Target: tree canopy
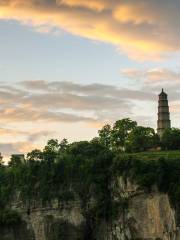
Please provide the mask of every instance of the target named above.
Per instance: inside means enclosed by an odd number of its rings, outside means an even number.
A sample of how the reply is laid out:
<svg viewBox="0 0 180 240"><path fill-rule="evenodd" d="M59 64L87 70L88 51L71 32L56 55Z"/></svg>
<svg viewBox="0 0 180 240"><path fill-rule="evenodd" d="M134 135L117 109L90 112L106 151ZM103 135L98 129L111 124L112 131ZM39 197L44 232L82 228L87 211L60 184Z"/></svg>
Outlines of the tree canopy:
<svg viewBox="0 0 180 240"><path fill-rule="evenodd" d="M180 149L180 129L176 128L169 128L168 130L167 128L163 134L161 141L161 145L163 149L168 150L175 150Z"/></svg>
<svg viewBox="0 0 180 240"><path fill-rule="evenodd" d="M138 126L136 121L133 121L128 118L116 121L112 127L110 125L106 125L100 130L99 131L99 141L105 146L112 150L119 152L119 151L132 152L136 152L145 151L149 149L155 148L157 147L159 143L159 139L157 134L155 133L154 129L148 127Z"/></svg>

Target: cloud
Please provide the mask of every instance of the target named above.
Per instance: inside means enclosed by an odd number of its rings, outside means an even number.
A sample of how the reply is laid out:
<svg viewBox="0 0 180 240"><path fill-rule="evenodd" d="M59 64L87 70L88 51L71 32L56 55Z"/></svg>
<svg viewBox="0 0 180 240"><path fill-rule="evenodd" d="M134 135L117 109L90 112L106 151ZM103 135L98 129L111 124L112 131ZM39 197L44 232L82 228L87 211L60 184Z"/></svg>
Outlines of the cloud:
<svg viewBox="0 0 180 240"><path fill-rule="evenodd" d="M180 71L167 69L163 68L154 68L152 69L125 69L121 71L121 75L131 80L135 83L136 85L137 81L141 80L141 86L139 87L140 91L144 92L145 91L154 92L158 95L163 87L164 89L168 94L170 109L173 115L173 117L178 123L177 119L179 119L180 113L180 92L179 88L180 82ZM156 98L157 100L157 95Z"/></svg>
<svg viewBox="0 0 180 240"><path fill-rule="evenodd" d="M38 140L40 139L38 138L45 137L49 136L55 133L53 131L49 131L45 130L43 131L31 130L31 132L29 131L24 131L18 130L7 128L0 128L0 133L1 137L8 136L12 136L14 138L19 137L28 136L28 140L32 142L34 142Z"/></svg>
<svg viewBox="0 0 180 240"><path fill-rule="evenodd" d="M125 69L121 71L122 76L126 77L132 80L137 80L135 81L141 80L141 81L144 85L144 86L154 90L156 89L158 90L165 86L168 91L173 91L177 93L180 82L180 71L176 71L168 69L162 68L155 68L151 69L142 70L138 69Z"/></svg>
<svg viewBox="0 0 180 240"><path fill-rule="evenodd" d="M121 71L122 75L123 75L129 78L134 79L145 79L146 77L146 80L152 82L150 81L157 82L161 80L165 81L169 80L175 82L179 82L180 80L180 72L178 71L174 71L169 69L161 68L156 68L145 70L133 69L134 68L130 69L124 69Z"/></svg>
<svg viewBox="0 0 180 240"><path fill-rule="evenodd" d="M45 110L32 109L23 107L13 107L11 108L1 109L0 112L1 116L0 119L1 121L5 120L6 122L9 121L18 121L16 122L25 121L31 122L33 121L37 121L54 122L52 121L59 122L68 122L70 123L75 122L79 122L83 121L92 122L96 120L96 119L80 116L73 114L66 113L60 112L54 112L43 109ZM39 102L38 105L39 106L40 106Z"/></svg>
<svg viewBox="0 0 180 240"><path fill-rule="evenodd" d="M53 135L56 133L53 131L47 130L43 130L39 131L34 129L34 130L32 129L28 131L29 130L21 130L10 128L1 127L0 130L1 139L1 143L7 139L7 138L14 142L17 142L18 139L23 139L32 143L34 143L38 141L39 139L48 137Z"/></svg>
<svg viewBox="0 0 180 240"><path fill-rule="evenodd" d="M108 102L109 101L111 105L110 108L114 108L113 107L110 100L116 98L116 101L119 105L119 99L118 101L119 98L122 104L123 100L124 99L147 100L152 100L152 93L144 92L136 90L133 90L125 88L120 88L116 86L96 83L90 84L80 84L72 82L51 82L43 81L39 80L41 81L26 81L19 83L22 84L26 89L30 89L36 92L40 92L51 93L55 97L57 93L60 95L66 94L70 96L77 96L82 97L83 102L87 96L91 101L90 96L96 100L97 100L96 105L98 105L98 97L102 97L102 102L104 103L106 97ZM108 109L108 105L104 104L103 103L104 107ZM104 108L100 104L100 109ZM84 107L87 108L87 106ZM95 109L95 107L92 108Z"/></svg>
<svg viewBox="0 0 180 240"><path fill-rule="evenodd" d="M23 130L21 130L14 128L10 127L12 128L1 127L0 130L1 139L0 144L0 151L4 157L6 162L7 161L9 157L13 154L27 153L28 152L35 148L40 148L42 147L40 143L42 140L46 140L45 141L53 136L55 136L55 132L51 130L46 130L28 129L24 129L22 124L21 129Z"/></svg>
<svg viewBox="0 0 180 240"><path fill-rule="evenodd" d="M0 130L1 139L0 146L0 151L3 157L4 157L4 161L7 162L12 154L23 154L28 152L36 148L41 148L42 147L40 143L42 139L46 139L50 138L55 135L55 131L49 131L45 130L41 131L33 130L18 130L11 128L5 128L1 127Z"/></svg>
<svg viewBox="0 0 180 240"><path fill-rule="evenodd" d="M152 1L140 0L136 1L132 0L93 0L89 1L77 0L28 0L0 0L0 19L16 20L24 24L30 25L44 32L51 31L51 29L58 28L79 36L95 40L111 43L131 57L141 59L160 59L164 55L168 55L175 52L179 52L180 48L179 40L180 36L179 24L180 18L179 12L180 4L179 0L150 0Z"/></svg>
<svg viewBox="0 0 180 240"><path fill-rule="evenodd" d="M27 134L27 132L21 131L16 130L14 129L0 128L0 133L1 137L9 135L13 135L14 137L18 135L22 135Z"/></svg>
<svg viewBox="0 0 180 240"><path fill-rule="evenodd" d="M41 146L37 144L33 144L30 142L16 142L14 143L0 143L0 147L3 158L3 162L4 161L7 163L9 160L11 155L14 154L24 154L31 151L33 149L39 149L40 147Z"/></svg>
<svg viewBox="0 0 180 240"><path fill-rule="evenodd" d="M45 131L41 131L29 132L31 133L27 132L26 135L27 137L28 135L28 141L32 143L32 142L36 142L43 137L49 137L53 135L54 135L55 132L54 131L50 131L44 130Z"/></svg>
<svg viewBox="0 0 180 240"><path fill-rule="evenodd" d="M97 1L97 0L86 1L82 0L58 0L56 1L59 6L62 4L63 4L73 7L83 7L98 11L98 12L103 10L107 8L108 6L107 2L106 2L102 0Z"/></svg>
<svg viewBox="0 0 180 240"><path fill-rule="evenodd" d="M97 83L85 85L71 82L58 82L36 81L25 81L27 82L22 82L9 86L6 84L0 84L0 122L30 122L34 121L75 123L76 122L85 122L95 124L103 121L108 115L107 113L111 114L116 119L120 111L127 114L131 114L133 110L134 105L132 101L152 101L153 97L153 93L144 91L125 89L127 88L120 88L112 85L98 84Z"/></svg>

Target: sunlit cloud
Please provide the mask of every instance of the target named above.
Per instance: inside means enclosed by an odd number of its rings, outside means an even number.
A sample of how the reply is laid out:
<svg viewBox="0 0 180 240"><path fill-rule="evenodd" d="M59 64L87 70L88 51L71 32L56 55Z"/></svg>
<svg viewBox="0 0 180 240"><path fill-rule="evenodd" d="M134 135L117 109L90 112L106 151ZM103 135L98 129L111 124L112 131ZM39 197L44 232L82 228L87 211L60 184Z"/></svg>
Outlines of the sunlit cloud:
<svg viewBox="0 0 180 240"><path fill-rule="evenodd" d="M27 1L23 0L0 0L0 19L7 20L16 20L24 24L34 26L35 30L47 33L54 28L58 28L79 36L91 39L105 42L113 44L122 52L126 53L130 57L142 60L145 59L158 60L165 56L168 56L172 53L179 52L180 48L179 38L180 38L179 24L180 18L179 12L180 2L176 0L169 1L167 0L153 0L149 1L143 0L136 1L130 0L114 0L110 1L104 0L94 0L90 1L74 0L53 0L49 1L45 0L37 1L31 0Z"/></svg>
<svg viewBox="0 0 180 240"><path fill-rule="evenodd" d="M108 6L107 2L102 0L97 1L97 0L86 1L82 0L56 0L56 2L59 6L63 4L73 7L83 7L93 9L91 10L101 11L107 8Z"/></svg>
<svg viewBox="0 0 180 240"><path fill-rule="evenodd" d="M42 144L40 144L41 140L44 139L50 138L54 133L53 131L39 131L35 130L27 131L16 130L12 128L0 128L1 141L0 142L0 151L3 156L5 163L9 159L12 154L24 154L36 148L40 149L42 148Z"/></svg>
<svg viewBox="0 0 180 240"><path fill-rule="evenodd" d="M156 68L143 70L141 69L135 69L131 68L133 69L125 69L121 71L122 76L123 76L132 80L137 80L135 81L141 80L142 85L143 84L150 89L157 90L162 89L160 88L164 87L169 91L179 92L180 76L180 71L176 71L168 69L162 68Z"/></svg>
<svg viewBox="0 0 180 240"><path fill-rule="evenodd" d="M86 122L95 125L104 120L106 114L108 117L108 113L115 118L119 111L125 112L131 114L133 109L133 105L132 100L144 101L145 100L152 101L153 94L144 91L125 89L127 88L119 88L113 85L97 84L79 84L71 82L58 82L36 81L27 81L19 83L15 86L0 85L0 93L1 91L0 100L1 104L0 111L0 121L6 122L16 121L14 122L27 121L64 122L74 123L72 122Z"/></svg>

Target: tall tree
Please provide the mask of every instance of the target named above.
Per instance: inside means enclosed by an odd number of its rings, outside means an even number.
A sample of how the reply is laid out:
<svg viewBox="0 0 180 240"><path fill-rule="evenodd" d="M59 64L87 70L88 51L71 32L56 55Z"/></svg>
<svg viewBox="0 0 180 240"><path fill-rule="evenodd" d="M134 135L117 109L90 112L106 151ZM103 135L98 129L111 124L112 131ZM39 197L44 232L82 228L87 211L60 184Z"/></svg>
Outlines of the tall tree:
<svg viewBox="0 0 180 240"><path fill-rule="evenodd" d="M110 125L108 124L106 124L102 129L98 131L99 135L99 139L100 143L104 145L106 147L111 148L112 138L110 137L112 137L111 133L112 135L112 130Z"/></svg>
<svg viewBox="0 0 180 240"><path fill-rule="evenodd" d="M125 143L130 132L137 126L137 122L132 120L128 118L127 118L120 120L116 121L113 127L112 132L112 145L116 148L114 149L120 150L124 150L125 144Z"/></svg>
<svg viewBox="0 0 180 240"><path fill-rule="evenodd" d="M155 133L154 129L148 127L136 126L129 134L126 141L125 145L126 151L132 152L136 152L145 151L151 148L157 147L158 143L158 137Z"/></svg>
<svg viewBox="0 0 180 240"><path fill-rule="evenodd" d="M173 150L180 149L180 129L176 128L168 128L170 129L166 129L163 134L161 141L162 148L166 150Z"/></svg>

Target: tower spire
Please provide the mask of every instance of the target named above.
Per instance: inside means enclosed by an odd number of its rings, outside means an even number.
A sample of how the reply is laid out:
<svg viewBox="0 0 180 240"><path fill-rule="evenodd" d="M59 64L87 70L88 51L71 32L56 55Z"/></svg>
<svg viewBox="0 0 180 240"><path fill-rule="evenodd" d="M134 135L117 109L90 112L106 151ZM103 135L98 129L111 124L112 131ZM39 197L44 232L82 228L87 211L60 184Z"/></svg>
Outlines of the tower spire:
<svg viewBox="0 0 180 240"><path fill-rule="evenodd" d="M168 99L167 95L164 91L162 87L162 91L159 95L158 108L158 115L157 128L157 132L160 138L161 138L165 130L166 129L171 127L170 116L168 103Z"/></svg>

